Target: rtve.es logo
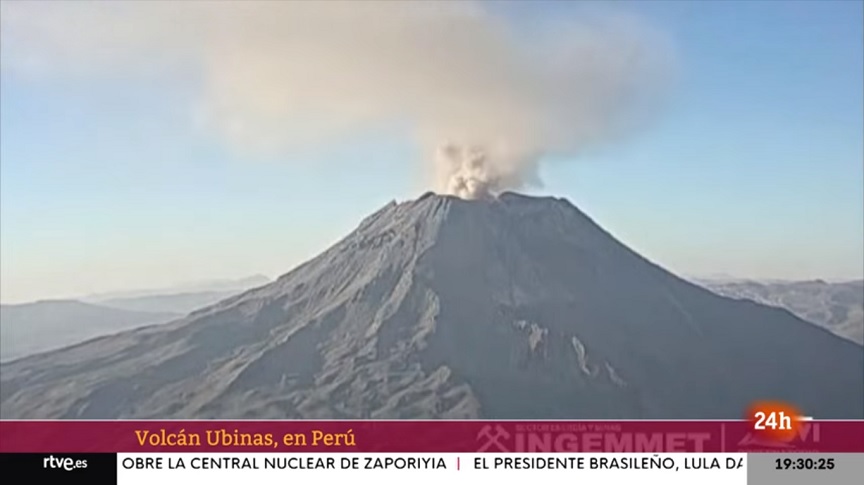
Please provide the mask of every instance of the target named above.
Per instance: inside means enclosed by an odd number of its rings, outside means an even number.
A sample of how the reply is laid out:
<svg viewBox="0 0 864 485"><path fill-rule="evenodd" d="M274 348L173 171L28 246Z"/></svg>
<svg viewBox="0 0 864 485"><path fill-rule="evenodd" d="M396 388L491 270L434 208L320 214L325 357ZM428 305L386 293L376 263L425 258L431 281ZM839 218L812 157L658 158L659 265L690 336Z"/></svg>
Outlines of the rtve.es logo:
<svg viewBox="0 0 864 485"><path fill-rule="evenodd" d="M43 459L43 468L50 469L58 469L68 471L72 471L78 469L87 469L87 461L82 459L76 460L69 457L57 457L50 455Z"/></svg>

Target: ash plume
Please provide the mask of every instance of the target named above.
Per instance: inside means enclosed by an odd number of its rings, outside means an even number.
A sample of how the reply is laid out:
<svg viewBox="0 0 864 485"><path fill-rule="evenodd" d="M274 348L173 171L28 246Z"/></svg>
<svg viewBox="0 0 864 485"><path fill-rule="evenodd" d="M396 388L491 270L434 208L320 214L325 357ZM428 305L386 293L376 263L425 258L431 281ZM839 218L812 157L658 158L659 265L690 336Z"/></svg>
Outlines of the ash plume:
<svg viewBox="0 0 864 485"><path fill-rule="evenodd" d="M591 144L615 140L643 122L667 87L674 62L668 40L634 18L618 14L586 15L579 21L544 20L530 23L531 29L521 28L486 4L463 2L66 2L45 2L3 2L2 23L3 67L29 75L124 76L185 76L199 83L195 117L200 125L237 149L281 151L333 141L339 137L380 127L407 126L430 161L430 183L436 191L474 197L540 184L538 166L545 155L574 156Z"/></svg>

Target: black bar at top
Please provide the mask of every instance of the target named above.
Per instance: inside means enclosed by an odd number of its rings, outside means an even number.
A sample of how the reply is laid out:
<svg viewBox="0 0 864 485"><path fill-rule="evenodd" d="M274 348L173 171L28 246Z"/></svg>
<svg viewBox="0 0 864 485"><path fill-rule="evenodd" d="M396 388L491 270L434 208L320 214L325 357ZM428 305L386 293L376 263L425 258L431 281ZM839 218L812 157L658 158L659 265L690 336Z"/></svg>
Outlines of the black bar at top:
<svg viewBox="0 0 864 485"><path fill-rule="evenodd" d="M19 479L26 480L30 479L44 483L60 484L71 483L83 483L95 485L117 485L117 453L97 454L54 453L50 454L18 453L1 453L0 458L0 466L3 476L14 476Z"/></svg>

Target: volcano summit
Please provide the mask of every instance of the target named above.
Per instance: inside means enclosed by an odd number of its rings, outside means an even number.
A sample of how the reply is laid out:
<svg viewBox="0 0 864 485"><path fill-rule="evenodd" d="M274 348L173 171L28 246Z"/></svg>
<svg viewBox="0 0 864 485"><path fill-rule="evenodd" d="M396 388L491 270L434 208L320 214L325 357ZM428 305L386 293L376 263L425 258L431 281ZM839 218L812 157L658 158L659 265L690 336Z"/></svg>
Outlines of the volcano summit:
<svg viewBox="0 0 864 485"><path fill-rule="evenodd" d="M337 244L273 282L198 311L172 323L135 330L11 362L0 367L0 416L9 418L739 418L752 401L766 399L790 401L815 418L864 418L864 349L778 308L721 297L672 275L625 247L566 200L505 193L494 199L470 200L427 194L415 200L383 207Z"/></svg>

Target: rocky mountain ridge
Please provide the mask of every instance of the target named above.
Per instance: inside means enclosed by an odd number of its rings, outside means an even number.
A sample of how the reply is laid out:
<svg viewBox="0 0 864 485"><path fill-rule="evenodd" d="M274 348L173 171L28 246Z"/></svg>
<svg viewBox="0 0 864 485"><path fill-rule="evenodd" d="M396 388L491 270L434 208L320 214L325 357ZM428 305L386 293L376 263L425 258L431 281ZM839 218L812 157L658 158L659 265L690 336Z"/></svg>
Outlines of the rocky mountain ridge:
<svg viewBox="0 0 864 485"><path fill-rule="evenodd" d="M773 399L794 402L810 415L821 418L864 418L864 353L860 347L781 309L725 298L678 278L627 248L566 200L506 193L492 200L465 200L430 193L411 201L389 204L362 221L358 228L330 248L271 283L230 298L162 326L141 329L0 366L0 415L5 418L472 418L522 419L549 418L738 418L754 399Z"/></svg>

